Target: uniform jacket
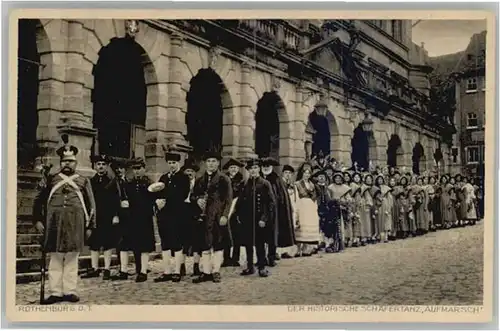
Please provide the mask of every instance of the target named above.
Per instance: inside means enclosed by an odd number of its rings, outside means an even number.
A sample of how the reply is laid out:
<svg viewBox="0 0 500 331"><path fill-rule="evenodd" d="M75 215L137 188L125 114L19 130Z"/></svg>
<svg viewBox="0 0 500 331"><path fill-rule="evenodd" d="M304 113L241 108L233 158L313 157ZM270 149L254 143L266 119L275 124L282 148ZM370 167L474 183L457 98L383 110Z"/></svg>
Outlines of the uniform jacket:
<svg viewBox="0 0 500 331"><path fill-rule="evenodd" d="M228 218L232 201L232 188L230 179L225 174L218 170L210 175L206 171L202 176L197 178L190 197L192 202L196 204L197 200L206 197L207 199L206 207L204 213L206 216L204 220L205 238L205 248L211 248L215 245L221 245L223 238L223 233L222 228L219 223L222 216ZM201 214L204 211L198 210Z"/></svg>
<svg viewBox="0 0 500 331"><path fill-rule="evenodd" d="M161 209L158 215L160 223L161 222L171 219L175 221L186 221L187 213L185 205L185 201L190 192L190 178L182 172L178 171L169 177L169 174L165 174L160 177L159 182L165 183L165 187L162 191L158 192L157 199L165 199L166 201L165 207Z"/></svg>
<svg viewBox="0 0 500 331"><path fill-rule="evenodd" d="M91 186L89 179L77 173L74 174L75 178L62 184L66 180L58 173L47 178L47 184L38 193L35 199L33 212L35 221L41 221L45 225L45 230L43 246L47 252L81 252L85 244L85 232L86 228L95 229L96 225L96 206ZM78 196L77 191L73 186L69 184L70 182L75 184L82 196L86 207L83 207L82 203Z"/></svg>
<svg viewBox="0 0 500 331"><path fill-rule="evenodd" d="M242 233L242 245L246 246L253 245L257 242L262 242L270 244L275 243L276 239L274 229L276 200L270 183L261 177L249 178L243 187L238 198L235 208L235 212L241 223ZM258 225L259 221L265 222L265 226L263 229Z"/></svg>
<svg viewBox="0 0 500 331"><path fill-rule="evenodd" d="M112 220L114 216L118 216L119 209L117 207L118 191L114 181L106 174L101 176L102 175L95 174L90 180L91 185L96 205L97 227L108 227L112 225Z"/></svg>

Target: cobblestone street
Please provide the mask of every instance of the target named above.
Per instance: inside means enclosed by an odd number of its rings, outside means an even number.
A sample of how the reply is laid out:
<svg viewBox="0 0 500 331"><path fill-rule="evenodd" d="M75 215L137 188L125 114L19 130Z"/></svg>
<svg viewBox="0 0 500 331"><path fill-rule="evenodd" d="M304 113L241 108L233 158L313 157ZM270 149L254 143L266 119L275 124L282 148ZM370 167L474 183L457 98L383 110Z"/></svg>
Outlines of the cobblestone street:
<svg viewBox="0 0 500 331"><path fill-rule="evenodd" d="M222 272L222 283L193 284L188 276L180 283L152 283L160 269L160 261L151 262L152 271L147 282L138 284L131 280L123 282L114 282L97 279L80 281L82 303L99 304L308 304L356 304L407 305L424 304L469 305L482 304L483 268L483 223L474 226L430 233L422 237L350 249L341 254L331 254L280 261L279 266L274 268L269 279L256 276L244 277L239 276L240 268L224 268ZM39 283L17 285L17 304L25 304L38 300ZM192 271L189 257L188 262L188 272Z"/></svg>

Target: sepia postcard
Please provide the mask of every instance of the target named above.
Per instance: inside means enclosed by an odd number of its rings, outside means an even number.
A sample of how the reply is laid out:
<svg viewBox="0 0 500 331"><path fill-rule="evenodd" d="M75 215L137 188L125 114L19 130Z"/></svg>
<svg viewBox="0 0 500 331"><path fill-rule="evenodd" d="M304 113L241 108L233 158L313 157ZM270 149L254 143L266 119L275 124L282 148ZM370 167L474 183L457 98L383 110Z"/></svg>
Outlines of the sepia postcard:
<svg viewBox="0 0 500 331"><path fill-rule="evenodd" d="M25 9L10 12L9 35L7 178L6 290L7 318L11 322L455 322L491 323L493 316L495 116L494 112L496 40L495 15L487 11L449 11L121 10L59 10Z"/></svg>

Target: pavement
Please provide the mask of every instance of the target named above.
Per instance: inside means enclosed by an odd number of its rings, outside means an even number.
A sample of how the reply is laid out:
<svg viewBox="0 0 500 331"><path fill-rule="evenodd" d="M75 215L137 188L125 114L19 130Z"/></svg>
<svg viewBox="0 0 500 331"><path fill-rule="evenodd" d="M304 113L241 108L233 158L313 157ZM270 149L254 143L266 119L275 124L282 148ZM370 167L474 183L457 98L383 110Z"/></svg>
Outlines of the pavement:
<svg viewBox="0 0 500 331"><path fill-rule="evenodd" d="M133 279L126 281L104 281L100 278L79 280L81 304L153 304L158 305L181 304L273 305L314 304L358 305L368 304L387 305L481 305L483 298L483 222L474 226L438 231L414 238L350 249L338 254L324 254L279 261L279 265L270 269L271 275L267 278L260 278L256 275L244 277L239 275L242 268L233 267L221 269L222 283L193 284L188 276L179 283L154 283L153 279L161 272L161 260L150 262L151 273L146 283L135 283ZM17 304L27 304L37 302L40 282L16 285ZM192 258L187 258L188 273L192 272ZM243 266L245 258L242 252L241 262Z"/></svg>

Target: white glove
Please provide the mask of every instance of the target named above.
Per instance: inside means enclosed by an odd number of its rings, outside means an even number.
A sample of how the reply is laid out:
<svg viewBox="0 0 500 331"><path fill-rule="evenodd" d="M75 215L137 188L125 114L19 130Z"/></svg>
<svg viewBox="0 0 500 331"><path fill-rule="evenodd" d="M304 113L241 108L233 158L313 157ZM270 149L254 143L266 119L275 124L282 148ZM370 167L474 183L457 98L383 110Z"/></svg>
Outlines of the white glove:
<svg viewBox="0 0 500 331"><path fill-rule="evenodd" d="M160 210L164 208L166 204L166 200L164 199L158 199L154 202L156 202L156 206L157 205L159 210Z"/></svg>
<svg viewBox="0 0 500 331"><path fill-rule="evenodd" d="M119 223L119 218L118 216L114 216L112 220L112 224L114 224L114 225Z"/></svg>

